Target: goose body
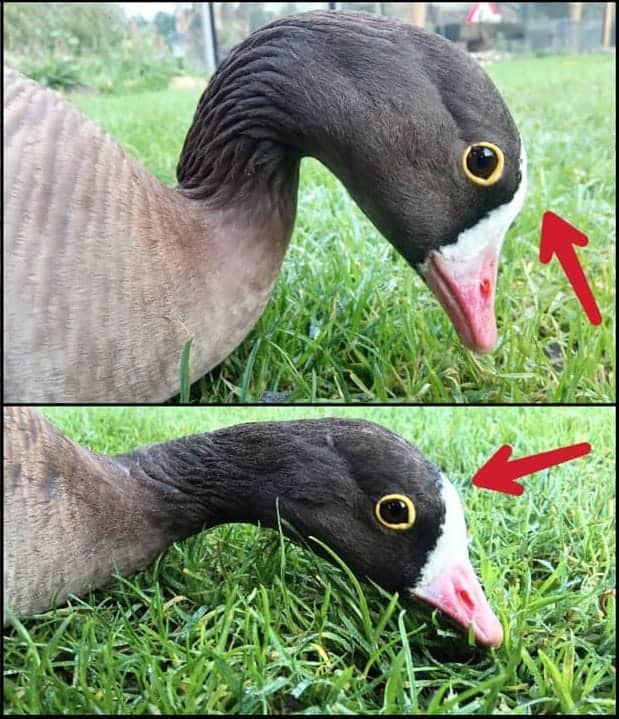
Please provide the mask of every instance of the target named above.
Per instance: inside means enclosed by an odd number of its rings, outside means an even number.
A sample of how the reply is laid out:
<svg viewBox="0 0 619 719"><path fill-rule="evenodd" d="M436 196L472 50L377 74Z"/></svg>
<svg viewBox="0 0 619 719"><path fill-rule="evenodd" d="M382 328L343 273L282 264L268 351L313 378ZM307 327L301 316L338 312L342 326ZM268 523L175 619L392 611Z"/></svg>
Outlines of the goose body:
<svg viewBox="0 0 619 719"><path fill-rule="evenodd" d="M490 609L469 560L463 510L457 492L449 480L410 443L381 426L362 420L330 419L244 424L154 445L113 457L100 456L80 447L29 407L4 409L4 593L5 624L10 613L23 616L42 611L108 582L115 571L126 575L145 566L170 544L218 523L252 522L276 528L277 515L302 538L316 537L333 549L359 576L368 576L388 589L411 594L441 609L465 628L471 623L479 643L496 646L502 642L502 627Z"/></svg>
<svg viewBox="0 0 619 719"><path fill-rule="evenodd" d="M437 294L465 345L488 352L496 342L494 298L499 251L505 234L523 202L526 183L525 151L511 116L494 85L471 57L440 37L392 20L359 13L319 11L283 18L255 32L230 53L211 80L200 101L177 166L178 190L165 187L71 105L13 70L5 69L5 171L4 194L5 244L5 399L11 402L162 401L178 392L180 356L185 342L192 337L192 380L221 362L241 342L261 315L274 285L293 229L300 158L307 155L318 158L342 180L359 206Z"/></svg>
<svg viewBox="0 0 619 719"><path fill-rule="evenodd" d="M161 184L72 106L14 71L7 70L6 174L13 181L5 184L6 257L5 390L7 400L56 401L163 401L178 391L179 361L184 343L193 336L192 363L199 369L195 379L223 360L242 340L261 315L275 282L292 228L294 212L284 217L276 210L249 217L242 207L207 211L203 204Z"/></svg>

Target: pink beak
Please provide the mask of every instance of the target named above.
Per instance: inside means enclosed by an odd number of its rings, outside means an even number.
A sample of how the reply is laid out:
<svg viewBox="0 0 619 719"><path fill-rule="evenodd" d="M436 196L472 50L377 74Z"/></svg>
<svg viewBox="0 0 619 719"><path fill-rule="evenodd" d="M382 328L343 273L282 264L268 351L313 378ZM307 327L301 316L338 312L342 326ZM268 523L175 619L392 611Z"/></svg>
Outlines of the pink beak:
<svg viewBox="0 0 619 719"><path fill-rule="evenodd" d="M464 628L472 625L476 640L484 646L499 647L503 640L503 629L498 619L492 611L471 565L465 561L461 561L432 579L428 584L411 590L412 595L441 610Z"/></svg>
<svg viewBox="0 0 619 719"><path fill-rule="evenodd" d="M430 288L439 300L447 313L463 344L468 348L479 353L486 353L493 350L497 341L497 329L494 308L499 248L490 244L482 254L473 258L456 261L445 258L441 253L434 251L430 253L424 278Z"/></svg>

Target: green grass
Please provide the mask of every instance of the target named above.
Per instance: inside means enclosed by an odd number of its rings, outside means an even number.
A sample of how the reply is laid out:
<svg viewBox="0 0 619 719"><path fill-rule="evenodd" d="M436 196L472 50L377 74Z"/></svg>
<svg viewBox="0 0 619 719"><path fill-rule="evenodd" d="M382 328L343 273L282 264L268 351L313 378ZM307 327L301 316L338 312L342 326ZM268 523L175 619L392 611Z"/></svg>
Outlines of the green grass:
<svg viewBox="0 0 619 719"><path fill-rule="evenodd" d="M171 408L48 408L43 412L78 442L96 451L110 453L242 421L331 416L361 417L378 421L411 440L457 484L466 502L472 559L491 604L505 628L505 645L490 653L472 647L436 613L390 595L281 538L279 533L245 525L222 526L173 546L143 572L6 630L4 638L4 713L385 713L612 714L615 710L615 599L607 593L615 583L615 431L614 408L321 407ZM511 443L516 457L582 441L593 444L590 455L526 478L524 496L514 497L471 488L471 475L502 443Z"/></svg>
<svg viewBox="0 0 619 719"><path fill-rule="evenodd" d="M524 138L529 158L529 191L527 203L507 238L500 269L497 303L500 345L491 356L475 356L461 346L444 312L422 282L361 213L337 179L315 160L303 161L298 214L294 235L272 298L261 320L239 348L223 363L192 387L191 398L209 402L259 401L268 392L283 392L292 401L389 401L394 399L423 402L612 402L615 397L614 305L615 261L614 55L524 59L492 66L489 71L505 97ZM191 122L199 91L171 91L112 97L77 96L73 100L164 182L175 185L175 166L185 133ZM590 245L578 251L604 318L601 327L590 326L556 258L546 267L537 260L542 213L550 208L589 235Z"/></svg>

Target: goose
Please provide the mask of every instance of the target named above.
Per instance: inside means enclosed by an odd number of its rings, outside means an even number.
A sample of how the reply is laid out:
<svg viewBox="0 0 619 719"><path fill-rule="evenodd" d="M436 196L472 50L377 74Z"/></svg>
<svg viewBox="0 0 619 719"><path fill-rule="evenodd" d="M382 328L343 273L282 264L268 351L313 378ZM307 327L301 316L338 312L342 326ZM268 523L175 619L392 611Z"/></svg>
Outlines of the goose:
<svg viewBox="0 0 619 719"><path fill-rule="evenodd" d="M464 345L478 352L490 352L498 341L494 305L499 253L505 234L523 204L526 187L526 155L518 130L496 87L474 59L442 37L397 21L364 13L316 11L281 18L254 32L231 52L212 77L199 102L177 165L178 188L164 186L68 102L13 70L5 68L5 348L4 389L7 402L161 402L178 392L182 349L191 338L192 382L223 361L251 331L269 300L294 228L300 159L314 156L338 177L370 221L421 276L444 307Z"/></svg>
<svg viewBox="0 0 619 719"><path fill-rule="evenodd" d="M292 527L292 539L315 537L336 552L359 576L368 577L389 590L413 596L441 610L463 627L472 626L478 644L499 647L503 636L502 626L491 610L470 562L463 508L458 493L450 481L409 442L385 428L370 421L332 418L328 419L247 423L149 446L114 457L100 456L78 445L29 407L5 407L4 492L4 619L46 611L53 605L108 583L115 571L127 575L145 566L169 545L210 527L229 522L258 523L265 527Z"/></svg>

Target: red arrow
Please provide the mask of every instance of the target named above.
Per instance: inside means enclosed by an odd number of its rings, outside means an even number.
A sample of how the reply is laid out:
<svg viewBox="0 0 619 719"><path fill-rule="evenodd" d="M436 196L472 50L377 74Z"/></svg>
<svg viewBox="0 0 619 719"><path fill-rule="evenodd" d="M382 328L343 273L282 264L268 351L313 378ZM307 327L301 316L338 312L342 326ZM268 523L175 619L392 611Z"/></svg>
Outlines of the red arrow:
<svg viewBox="0 0 619 719"><path fill-rule="evenodd" d="M551 261L553 254L556 255L584 310L591 324L599 325L603 319L573 245L584 247L588 244L588 237L575 227L551 211L543 213L539 254L540 261L545 264Z"/></svg>
<svg viewBox="0 0 619 719"><path fill-rule="evenodd" d="M510 461L512 450L511 445L504 445L497 450L477 472L472 479L473 485L478 487L519 496L524 492L523 486L514 480L518 478L574 459L589 453L591 449L591 444L584 442Z"/></svg>

